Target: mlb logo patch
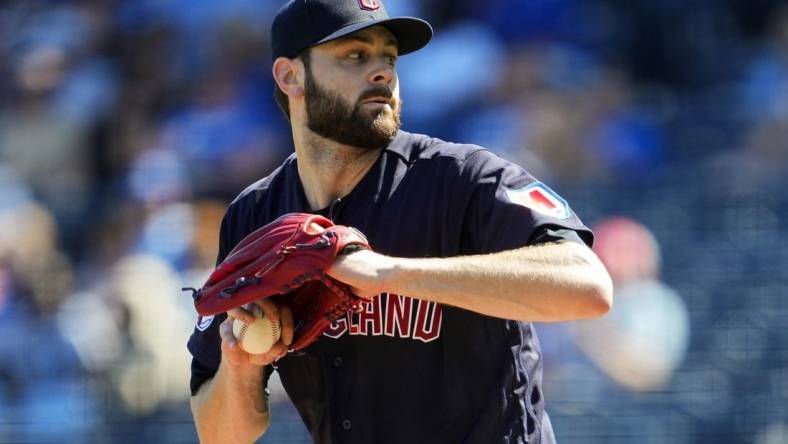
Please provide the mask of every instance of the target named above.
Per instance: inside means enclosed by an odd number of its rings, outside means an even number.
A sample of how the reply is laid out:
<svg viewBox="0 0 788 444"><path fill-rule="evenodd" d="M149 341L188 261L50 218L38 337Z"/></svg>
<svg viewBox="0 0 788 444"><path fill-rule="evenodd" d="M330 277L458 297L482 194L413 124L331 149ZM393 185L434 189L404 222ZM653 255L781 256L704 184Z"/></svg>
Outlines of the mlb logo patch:
<svg viewBox="0 0 788 444"><path fill-rule="evenodd" d="M204 331L210 326L213 321L215 316L211 315L212 316L199 316L197 320L196 328L200 331Z"/></svg>
<svg viewBox="0 0 788 444"><path fill-rule="evenodd" d="M523 206L539 213L545 215L558 219L567 219L572 215L569 206L565 200L552 190L541 182L537 182L516 190L506 189L506 197L513 203Z"/></svg>
<svg viewBox="0 0 788 444"><path fill-rule="evenodd" d="M380 7L380 2L377 0L358 0L360 5L362 9L367 10L373 11L379 9Z"/></svg>

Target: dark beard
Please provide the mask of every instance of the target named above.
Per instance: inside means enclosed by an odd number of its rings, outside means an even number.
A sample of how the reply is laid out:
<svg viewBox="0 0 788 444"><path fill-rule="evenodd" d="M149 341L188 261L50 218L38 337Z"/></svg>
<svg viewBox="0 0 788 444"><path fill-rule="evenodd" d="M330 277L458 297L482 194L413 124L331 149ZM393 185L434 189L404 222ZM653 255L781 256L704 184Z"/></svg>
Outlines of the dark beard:
<svg viewBox="0 0 788 444"><path fill-rule="evenodd" d="M318 135L341 144L368 150L383 148L393 140L401 126L400 114L401 110L401 102L397 99L392 97L392 115L388 115L385 110L375 113L363 112L361 101L367 98L379 96L386 97L391 97L391 91L386 87L382 86L374 87L364 92L353 107L337 93L327 90L318 85L312 74L311 69L307 68L305 79L305 91L307 122L307 128Z"/></svg>

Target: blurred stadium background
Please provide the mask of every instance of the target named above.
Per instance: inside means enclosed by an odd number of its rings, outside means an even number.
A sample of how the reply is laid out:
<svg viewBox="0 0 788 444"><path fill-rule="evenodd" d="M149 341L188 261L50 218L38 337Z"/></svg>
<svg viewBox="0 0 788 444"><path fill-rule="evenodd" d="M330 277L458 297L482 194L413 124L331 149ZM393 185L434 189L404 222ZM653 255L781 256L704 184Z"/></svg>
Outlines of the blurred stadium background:
<svg viewBox="0 0 788 444"><path fill-rule="evenodd" d="M616 305L609 317L593 322L537 326L546 356L546 399L560 443L788 443L788 235L788 112L788 8L782 0L388 0L389 13L420 15L435 24L437 36L428 49L400 60L405 129L483 145L519 162L564 195L588 224L598 228L598 250L616 278ZM0 443L184 443L197 441L188 407L189 356L184 346L195 319L190 299L179 287L200 284L215 259L219 218L228 202L247 184L268 173L291 149L288 127L273 103L267 33L279 1L267 0L5 0L0 2ZM279 390L274 392L273 425L261 443L307 443L303 426Z"/></svg>

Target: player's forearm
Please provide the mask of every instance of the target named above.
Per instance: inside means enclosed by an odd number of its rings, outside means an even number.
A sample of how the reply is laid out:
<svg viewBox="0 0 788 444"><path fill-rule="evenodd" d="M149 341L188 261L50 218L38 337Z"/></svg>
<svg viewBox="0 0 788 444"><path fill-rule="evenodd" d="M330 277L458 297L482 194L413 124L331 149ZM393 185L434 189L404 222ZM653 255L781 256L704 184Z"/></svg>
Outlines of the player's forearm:
<svg viewBox="0 0 788 444"><path fill-rule="evenodd" d="M549 322L597 317L607 312L612 304L612 283L606 270L594 253L585 246L569 242L528 247L493 254L459 257L418 259L389 257L369 251L362 251L339 258L328 271L329 275L352 286L360 296L370 297L382 292L394 293L455 306L488 315L508 319Z"/></svg>
<svg viewBox="0 0 788 444"><path fill-rule="evenodd" d="M269 425L269 409L264 393L261 367L251 367L240 369L230 369L221 364L219 370L214 378L206 382L191 400L191 406L200 440L202 444L223 443L251 443L261 436Z"/></svg>
<svg viewBox="0 0 788 444"><path fill-rule="evenodd" d="M598 317L607 312L612 304L612 284L607 271L592 251L584 246L570 242L546 244L493 254L435 259L397 259L384 284L388 291L460 307L491 316L520 320L549 322Z"/></svg>

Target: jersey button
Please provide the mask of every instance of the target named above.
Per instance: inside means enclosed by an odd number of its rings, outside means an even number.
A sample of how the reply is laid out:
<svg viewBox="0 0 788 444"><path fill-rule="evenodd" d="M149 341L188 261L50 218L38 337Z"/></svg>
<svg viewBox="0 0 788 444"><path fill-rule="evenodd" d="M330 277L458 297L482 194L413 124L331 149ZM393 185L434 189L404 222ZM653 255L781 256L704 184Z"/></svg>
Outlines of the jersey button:
<svg viewBox="0 0 788 444"><path fill-rule="evenodd" d="M343 363L343 358L338 356L334 358L333 363L334 367L341 367Z"/></svg>
<svg viewBox="0 0 788 444"><path fill-rule="evenodd" d="M350 420L349 419L345 419L342 423L342 428L345 430L350 430L352 426L352 424Z"/></svg>

